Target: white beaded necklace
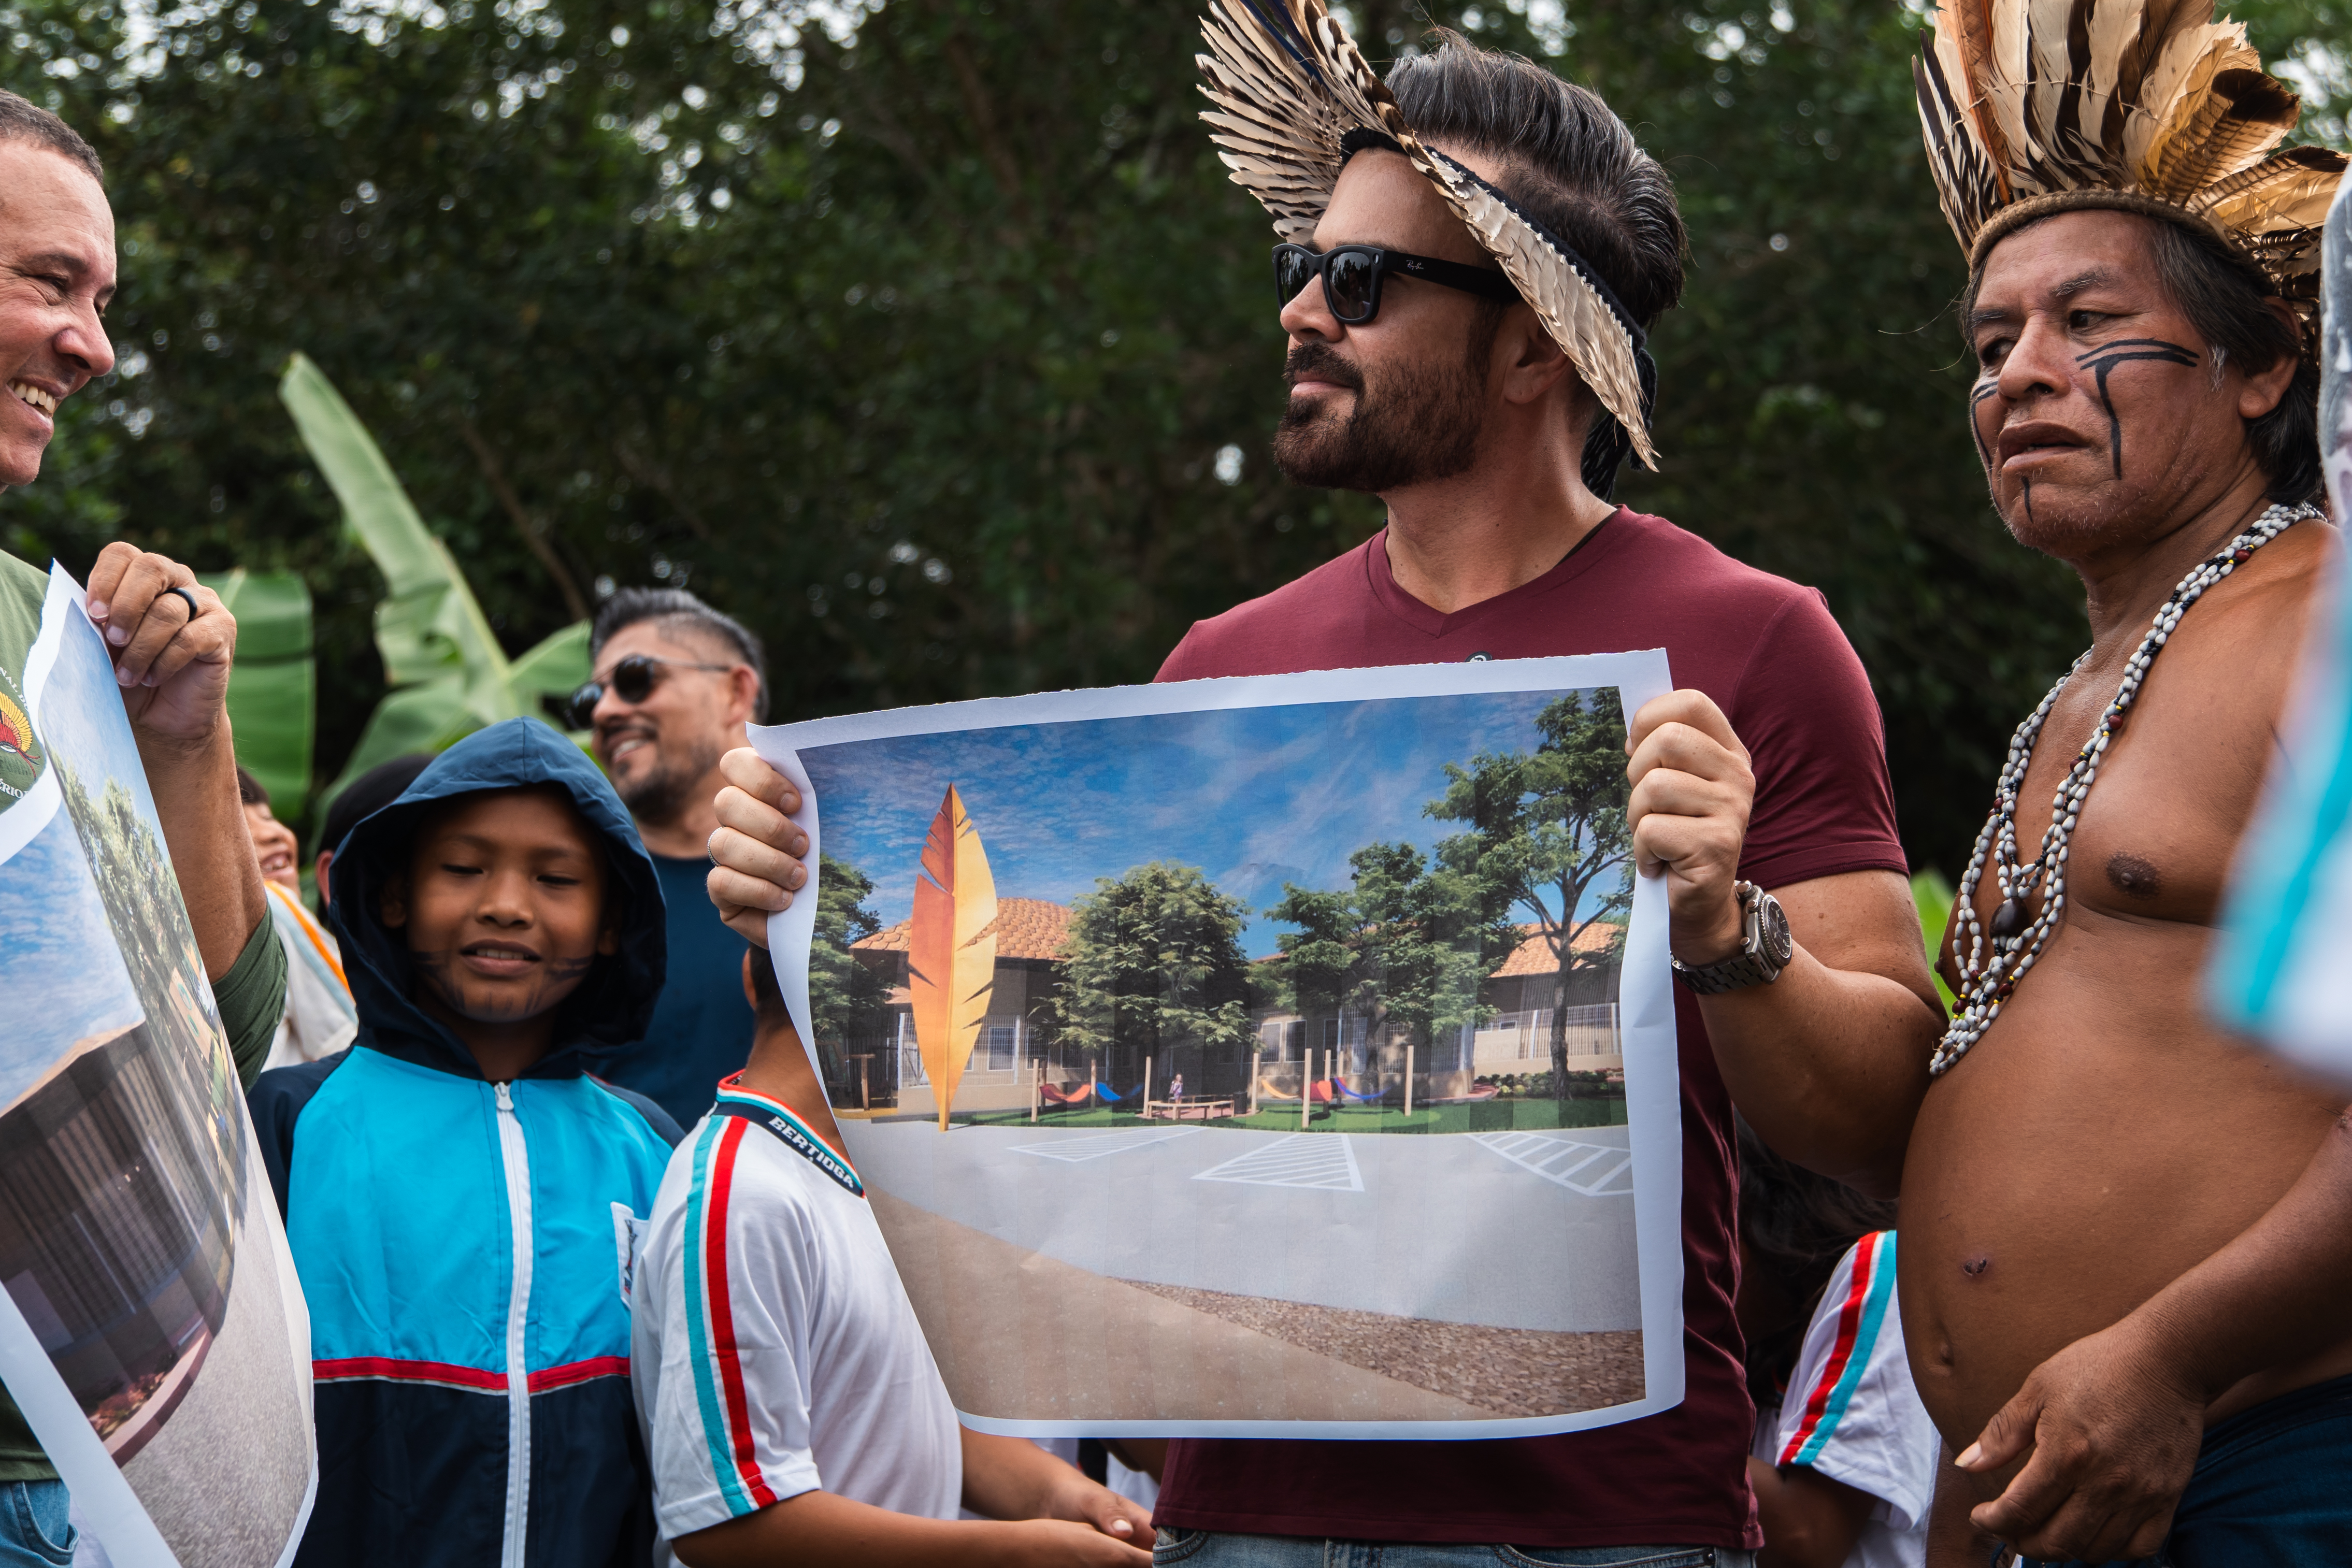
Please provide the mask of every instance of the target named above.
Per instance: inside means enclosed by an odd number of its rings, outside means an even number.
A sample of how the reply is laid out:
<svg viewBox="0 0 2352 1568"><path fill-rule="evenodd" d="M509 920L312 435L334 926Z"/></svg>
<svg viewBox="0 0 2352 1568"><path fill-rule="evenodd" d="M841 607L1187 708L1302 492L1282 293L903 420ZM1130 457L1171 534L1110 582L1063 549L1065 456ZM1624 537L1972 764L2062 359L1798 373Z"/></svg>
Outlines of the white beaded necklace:
<svg viewBox="0 0 2352 1568"><path fill-rule="evenodd" d="M2020 864L2015 831L2016 807L2041 727L2064 685L2091 656L2086 650L2013 735L1997 788L1995 806L1976 842L1970 862L1956 896L1956 950L1963 984L1954 1015L1930 1061L1931 1075L1941 1076L1983 1036L2053 932L2065 902L2065 872L2071 836L2112 736L2134 703L2152 663L2190 604L2296 521L2323 515L2315 507L2273 505L2224 551L2200 563L2174 589L2128 663L2120 688L2055 793L2052 818L2033 862ZM1989 858L1993 861L2003 900L1991 920L1989 946L1975 912L1975 894ZM2028 923L2025 918L2027 901L2046 883L2041 911Z"/></svg>

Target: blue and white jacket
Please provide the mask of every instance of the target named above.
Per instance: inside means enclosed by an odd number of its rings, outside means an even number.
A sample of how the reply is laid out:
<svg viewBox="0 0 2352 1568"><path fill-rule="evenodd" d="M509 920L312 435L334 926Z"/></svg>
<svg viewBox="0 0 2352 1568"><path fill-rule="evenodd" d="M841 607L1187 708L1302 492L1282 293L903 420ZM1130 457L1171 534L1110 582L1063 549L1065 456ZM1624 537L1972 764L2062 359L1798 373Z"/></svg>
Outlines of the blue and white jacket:
<svg viewBox="0 0 2352 1568"><path fill-rule="evenodd" d="M320 1470L317 1501L297 1562L310 1568L593 1568L646 1562L651 1540L649 1477L630 1396L628 1278L634 1222L647 1214L679 1130L653 1103L586 1075L597 1060L641 1036L664 981L666 921L655 870L611 786L572 744L543 724L518 718L471 736L438 758L399 800L354 827L332 862L331 911L360 1018L353 1046L319 1062L264 1073L248 1098L310 1313ZM511 1085L488 1083L456 1037L413 1004L406 944L377 918L385 877L403 870L417 821L434 802L467 793L540 784L560 785L605 841L621 913L621 942L562 1007L555 1051Z"/></svg>

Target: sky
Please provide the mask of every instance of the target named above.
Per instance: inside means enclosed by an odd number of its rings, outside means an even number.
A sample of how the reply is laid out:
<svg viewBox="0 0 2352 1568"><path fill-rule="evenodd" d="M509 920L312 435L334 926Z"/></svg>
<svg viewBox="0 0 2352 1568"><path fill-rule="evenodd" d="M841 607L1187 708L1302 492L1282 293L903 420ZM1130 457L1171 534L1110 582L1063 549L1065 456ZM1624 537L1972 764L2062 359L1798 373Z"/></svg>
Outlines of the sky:
<svg viewBox="0 0 2352 1568"><path fill-rule="evenodd" d="M47 825L0 867L0 1010L12 1023L0 1036L0 1107L12 1103L79 1040L141 1021L142 1009L115 940L69 812L60 802ZM52 765L64 764L94 798L114 779L128 786L160 844L161 830L109 659L95 630L82 621L66 625L55 663L35 698L33 719Z"/></svg>
<svg viewBox="0 0 2352 1568"><path fill-rule="evenodd" d="M1445 762L1465 762L1481 751L1531 750L1538 740L1533 718L1559 693L1528 692L1290 706L951 732L806 748L800 754L817 794L823 852L851 862L877 883L871 905L887 925L908 917L924 839L950 782L956 786L981 835L999 894L1068 903L1135 865L1163 859L1194 866L1255 912L1281 898L1284 883L1332 891L1349 885L1348 855L1370 841L1405 840L1428 849L1461 826L1423 816L1423 806L1444 793ZM1248 956L1273 954L1280 926L1256 915L1242 936Z"/></svg>
<svg viewBox="0 0 2352 1568"><path fill-rule="evenodd" d="M102 795L109 779L121 780L130 790L138 810L162 843L161 827L110 661L97 632L85 621L66 627L56 662L35 702L34 723L53 756L64 759L93 800Z"/></svg>
<svg viewBox="0 0 2352 1568"><path fill-rule="evenodd" d="M0 1033L0 1108L16 1102L75 1040L141 1021L142 1009L119 952L68 812L60 804L47 825L0 867L0 1009L11 1021Z"/></svg>

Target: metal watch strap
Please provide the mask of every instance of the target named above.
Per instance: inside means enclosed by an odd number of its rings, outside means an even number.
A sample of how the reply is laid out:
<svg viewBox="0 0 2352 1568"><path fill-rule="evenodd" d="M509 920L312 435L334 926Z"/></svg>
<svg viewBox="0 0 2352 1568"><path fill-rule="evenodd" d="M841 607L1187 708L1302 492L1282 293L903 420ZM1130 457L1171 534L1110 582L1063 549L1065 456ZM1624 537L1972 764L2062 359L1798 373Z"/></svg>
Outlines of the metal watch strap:
<svg viewBox="0 0 2352 1568"><path fill-rule="evenodd" d="M1719 962L1692 967L1670 956L1671 970L1691 992L1702 996L1719 995L1776 981L1784 966L1774 964L1764 951L1764 914L1771 897L1759 886L1744 881L1736 884L1742 907L1742 948Z"/></svg>
<svg viewBox="0 0 2352 1568"><path fill-rule="evenodd" d="M1779 973L1769 968L1760 955L1742 952L1718 963L1692 967L1672 959L1674 971L1686 988L1697 996L1718 995L1776 980Z"/></svg>

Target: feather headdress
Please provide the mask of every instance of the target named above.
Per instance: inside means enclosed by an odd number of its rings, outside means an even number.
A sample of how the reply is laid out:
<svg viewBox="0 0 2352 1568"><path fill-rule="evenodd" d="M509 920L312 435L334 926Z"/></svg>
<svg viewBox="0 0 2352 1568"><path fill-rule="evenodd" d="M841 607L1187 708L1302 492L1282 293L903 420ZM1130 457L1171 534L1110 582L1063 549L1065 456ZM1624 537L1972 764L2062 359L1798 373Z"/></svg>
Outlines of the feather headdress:
<svg viewBox="0 0 2352 1568"><path fill-rule="evenodd" d="M2263 71L2242 24L2212 21L2210 0L1940 0L1926 53L1913 61L1924 139L1945 214L1975 268L2000 238L2030 220L2067 209L2105 208L2143 213L2207 232L2259 270L2308 322L2315 308L2322 222L2347 162L2342 154L2311 146L2279 149L2299 119L2298 97Z"/></svg>
<svg viewBox="0 0 2352 1568"><path fill-rule="evenodd" d="M1601 466L1612 476L1628 444L1652 469L1657 465L1647 423L1654 375L1644 349L1644 333L1603 279L1568 245L1463 164L1418 141L1391 94L1321 0L1213 0L1202 27L1210 53L1196 57L1213 108L1202 113L1232 177L1265 206L1284 240L1308 246L1349 155L1370 145L1399 152L1423 174L1497 264L1598 398L1615 427L1597 429L1585 452L1587 483Z"/></svg>

